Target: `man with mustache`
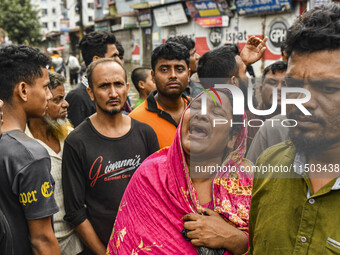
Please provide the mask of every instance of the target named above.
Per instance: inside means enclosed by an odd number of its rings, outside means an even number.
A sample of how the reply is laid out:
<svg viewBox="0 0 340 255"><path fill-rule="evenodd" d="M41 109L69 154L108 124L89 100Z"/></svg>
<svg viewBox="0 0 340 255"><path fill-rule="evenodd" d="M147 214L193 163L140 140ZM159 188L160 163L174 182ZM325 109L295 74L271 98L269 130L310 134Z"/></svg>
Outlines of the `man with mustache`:
<svg viewBox="0 0 340 255"><path fill-rule="evenodd" d="M289 118L297 120L297 126L290 130L290 141L283 142L270 148L263 152L257 161L257 166L262 167L282 169L275 173L259 174L255 176L250 215L250 254L340 254L340 234L338 226L340 219L340 171L339 167L340 139L340 14L340 8L339 4L333 4L317 6L304 14L298 19L288 31L286 42L286 49L288 56L288 67L286 77L287 86L307 89L310 93L310 100L302 105L312 115L306 115L295 107L290 110ZM302 93L295 96L305 97Z"/></svg>
<svg viewBox="0 0 340 255"><path fill-rule="evenodd" d="M171 145L175 136L176 129L179 123L182 114L188 104L189 100L183 93L189 83L190 77L190 67L189 69L190 57L189 50L183 45L174 42L170 42L161 45L153 50L151 60L152 70L151 74L154 82L156 84L157 90L150 93L146 100L141 105L131 112L129 116L135 119L146 123L152 127L156 133L159 141L160 148Z"/></svg>
<svg viewBox="0 0 340 255"><path fill-rule="evenodd" d="M66 214L64 219L76 228L77 232L86 246L84 248L84 254L105 254L106 249L122 196L133 174L145 158L159 149L156 133L147 125L122 114L127 97L129 87L125 70L121 63L111 58L102 58L91 63L88 68L87 73L89 84L88 92L91 98L95 102L97 112L89 117L72 131L65 141L62 166L63 188Z"/></svg>
<svg viewBox="0 0 340 255"><path fill-rule="evenodd" d="M201 87L200 85L196 83L193 79L198 76L197 75L197 66L200 55L195 51L197 51L195 47L195 41L189 37L187 36L174 36L176 37L171 37L165 42L173 42L178 43L185 46L189 51L190 55L190 62L189 67L191 71L191 76L190 81L184 92L185 95L189 97L194 98L200 93L202 92ZM196 74L194 78L193 76L194 74Z"/></svg>
<svg viewBox="0 0 340 255"><path fill-rule="evenodd" d="M64 141L73 128L67 118L67 112L68 104L65 98L65 91L64 86L65 78L60 74L53 72L49 72L50 83L49 84L49 88L52 94L52 98L48 102L48 108L46 112L46 115L41 118L31 118L29 121L25 132L29 137L34 138L47 150L51 158L51 173L55 181L55 188L54 192L57 204L60 209L58 213L54 215L54 231L60 246L61 252L66 255L77 254L82 251L82 243L72 227L68 223L63 220L65 214L65 210L63 198L61 164L62 166L62 156Z"/></svg>

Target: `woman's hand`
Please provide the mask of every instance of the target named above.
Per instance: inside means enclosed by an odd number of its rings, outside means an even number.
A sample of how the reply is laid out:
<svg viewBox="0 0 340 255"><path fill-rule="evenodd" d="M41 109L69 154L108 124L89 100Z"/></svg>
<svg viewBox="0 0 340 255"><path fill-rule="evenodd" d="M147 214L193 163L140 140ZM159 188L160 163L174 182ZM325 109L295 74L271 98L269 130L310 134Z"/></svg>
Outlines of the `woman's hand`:
<svg viewBox="0 0 340 255"><path fill-rule="evenodd" d="M207 208L202 208L208 215L203 215L192 213L187 214L182 218L185 222L183 227L188 230L187 236L191 241L192 245L197 246L202 246L214 249L222 248L226 249L234 254L242 254L247 251L248 243L248 238L246 234L234 227L228 223L221 217L219 213L213 211Z"/></svg>

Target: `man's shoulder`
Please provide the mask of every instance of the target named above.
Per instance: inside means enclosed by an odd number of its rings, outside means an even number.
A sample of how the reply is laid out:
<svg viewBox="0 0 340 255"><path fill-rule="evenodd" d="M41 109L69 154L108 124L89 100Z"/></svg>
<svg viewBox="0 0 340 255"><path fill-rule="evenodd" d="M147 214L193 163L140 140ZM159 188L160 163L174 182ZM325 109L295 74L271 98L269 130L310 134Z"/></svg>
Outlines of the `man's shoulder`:
<svg viewBox="0 0 340 255"><path fill-rule="evenodd" d="M66 100L68 98L83 98L83 94L86 92L87 94L86 89L86 88L81 82L79 83L75 86L75 87L70 90L66 96Z"/></svg>
<svg viewBox="0 0 340 255"><path fill-rule="evenodd" d="M149 112L147 106L147 100L143 100L145 101L143 102L130 113L129 116L135 119L136 119L136 117L142 116L148 112Z"/></svg>
<svg viewBox="0 0 340 255"><path fill-rule="evenodd" d="M1 159L13 170L19 170L37 161L44 159L50 159L49 155L47 151L39 142L34 139L27 136L24 132L17 130L12 130L14 131L4 132L0 143Z"/></svg>
<svg viewBox="0 0 340 255"><path fill-rule="evenodd" d="M155 133L152 127L146 123L143 122L133 118L132 116L131 120L133 123L133 127L135 130L139 130L143 132L141 133L147 132L148 134L153 133Z"/></svg>
<svg viewBox="0 0 340 255"><path fill-rule="evenodd" d="M265 150L259 157L256 163L257 165L260 164L264 165L267 164L273 165L280 164L287 164L294 159L296 150L295 151L295 147L293 144L290 140L287 140L272 146Z"/></svg>
<svg viewBox="0 0 340 255"><path fill-rule="evenodd" d="M48 153L44 147L40 143L34 139L29 137L23 132L19 130L12 130L14 131L5 132L0 144L4 144L2 145L7 147L4 151L3 149L1 153L5 153L15 157L26 157L26 159L37 160L47 157L49 157Z"/></svg>
<svg viewBox="0 0 340 255"><path fill-rule="evenodd" d="M73 143L82 142L86 140L86 136L89 136L91 133L91 128L89 122L89 118L87 118L76 127L71 131L65 140L65 143Z"/></svg>

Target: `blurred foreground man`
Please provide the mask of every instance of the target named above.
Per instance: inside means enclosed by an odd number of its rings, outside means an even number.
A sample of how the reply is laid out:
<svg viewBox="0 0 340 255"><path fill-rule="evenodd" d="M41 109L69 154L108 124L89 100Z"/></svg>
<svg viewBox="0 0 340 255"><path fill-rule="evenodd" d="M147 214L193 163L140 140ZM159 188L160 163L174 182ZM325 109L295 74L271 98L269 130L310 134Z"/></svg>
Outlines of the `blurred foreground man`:
<svg viewBox="0 0 340 255"><path fill-rule="evenodd" d="M73 128L67 118L67 110L68 104L64 97L65 97L65 91L64 86L65 78L61 75L52 71L49 74L50 79L49 88L52 94L52 98L49 100L46 115L41 118L34 118L30 119L25 132L29 137L34 138L47 150L51 158L51 173L55 181L55 188L54 192L56 201L60 211L53 216L54 224L54 231L60 246L61 252L64 255L71 255L80 253L82 250L82 244L80 240L72 227L66 222L63 219L65 212L62 189L62 171L61 173L62 156L64 141Z"/></svg>
<svg viewBox="0 0 340 255"><path fill-rule="evenodd" d="M0 209L2 213L0 219L1 232L0 245L0 254L60 254L60 249L52 228L52 215L58 212L58 208L54 198L54 181L50 173L51 163L48 152L36 141L26 136L24 132L28 118L41 117L46 113L48 99L52 97L48 87L49 81L48 71L46 67L51 60L38 50L27 46L17 46L13 45L0 49L0 99L4 101L3 113L4 121L2 128L3 133L0 142Z"/></svg>
<svg viewBox="0 0 340 255"><path fill-rule="evenodd" d="M76 228L77 232L86 246L83 254L105 254L106 249L122 196L131 178L135 171L145 158L159 149L157 138L152 128L123 114L122 110L127 98L129 86L127 82L126 71L120 63L112 59L103 58L93 62L88 68L87 74L89 83L88 91L91 99L95 101L97 112L88 118L70 133L65 142L62 166L63 188L66 214L64 219Z"/></svg>
<svg viewBox="0 0 340 255"><path fill-rule="evenodd" d="M279 166L286 167L286 173L271 173L263 175L257 175L254 181L254 185L250 216L250 254L294 254L299 255L340 254L340 233L339 229L340 215L340 159L340 35L340 6L336 4L318 6L307 12L289 29L286 42L287 46L286 50L289 57L286 81L288 87L296 87L308 89L312 97L303 105L312 115L304 115L302 111L295 107L291 110L288 117L297 120L297 126L290 131L290 141L281 143L266 150L259 158L257 162L257 166ZM301 93L297 95L302 98L306 96Z"/></svg>

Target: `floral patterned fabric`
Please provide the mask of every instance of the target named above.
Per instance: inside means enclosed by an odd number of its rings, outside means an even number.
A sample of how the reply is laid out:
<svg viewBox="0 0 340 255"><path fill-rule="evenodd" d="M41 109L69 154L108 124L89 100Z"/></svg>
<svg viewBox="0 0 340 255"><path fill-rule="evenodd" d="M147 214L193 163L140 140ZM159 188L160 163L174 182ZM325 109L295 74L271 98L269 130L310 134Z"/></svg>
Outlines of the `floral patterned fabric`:
<svg viewBox="0 0 340 255"><path fill-rule="evenodd" d="M198 200L197 193L190 178L181 142L181 134L182 118L173 143L170 147L164 148L147 158L133 176L123 196L117 217L107 249L107 254L119 254L123 255L132 254L197 254L196 247L184 239L181 233L184 224L182 217L189 213L197 213L202 206ZM221 214L227 222L241 230L248 232L248 224L252 185L252 177L249 173L238 171L243 167L251 167L251 162L245 159L247 129L243 128L239 133L234 146L234 151L228 155L223 164L237 170L217 174L213 180L212 193L213 209ZM223 254L232 254L227 251Z"/></svg>

